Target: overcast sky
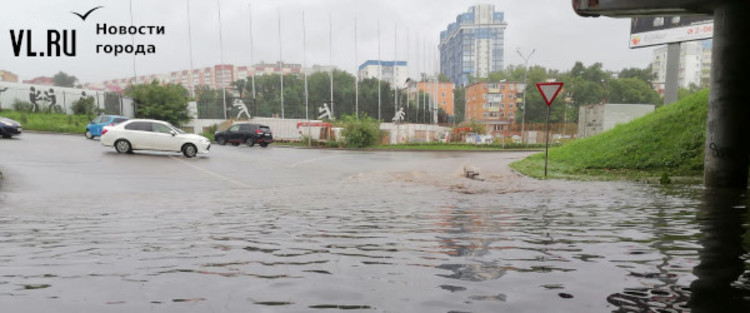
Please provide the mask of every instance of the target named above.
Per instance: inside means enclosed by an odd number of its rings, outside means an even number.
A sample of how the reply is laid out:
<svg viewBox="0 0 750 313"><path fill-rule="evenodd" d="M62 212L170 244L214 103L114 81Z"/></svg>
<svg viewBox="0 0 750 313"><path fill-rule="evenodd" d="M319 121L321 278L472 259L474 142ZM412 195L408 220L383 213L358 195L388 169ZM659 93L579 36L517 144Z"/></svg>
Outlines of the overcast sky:
<svg viewBox="0 0 750 313"><path fill-rule="evenodd" d="M424 69L425 59L429 70L434 70L440 33L472 4L485 3L495 4L496 10L505 12L507 27L505 35L505 66L523 62L516 52L517 47L526 53L535 48L530 64L565 70L570 69L576 60L588 64L601 61L606 69L617 70L627 67L646 67L652 59L652 48L632 50L628 48L629 19L581 18L572 11L570 0L500 0L488 1L444 0L220 0L224 63L240 65L279 60L280 49L285 63L332 64L352 73L364 60L378 58L378 23L380 27L380 55L383 60L407 59L413 76ZM133 76L134 58L130 55L96 54L96 44L153 44L157 49L155 54L135 58L135 70L138 75L167 73L190 68L190 38L192 37L192 58L195 69L221 63L218 0L190 0L190 19L187 13L187 0L132 0L132 17L135 25L151 25L166 26L166 35L141 36L96 35L96 24L131 25L131 0L72 0L66 1L27 0L23 1L3 1L3 8L0 12L0 68L16 73L22 79L52 75L59 71L74 75L83 83ZM77 56L72 58L14 57L9 33L10 29L32 29L34 51L45 51L46 29L77 29ZM93 12L84 22L70 11L84 13L95 6L105 7ZM329 49L329 16L332 20L333 59ZM303 11L305 17L307 49L303 47ZM278 32L279 13L281 17L281 50ZM355 16L357 21L357 46L355 59ZM254 48L251 55L251 16ZM188 36L188 24L192 29L192 36Z"/></svg>

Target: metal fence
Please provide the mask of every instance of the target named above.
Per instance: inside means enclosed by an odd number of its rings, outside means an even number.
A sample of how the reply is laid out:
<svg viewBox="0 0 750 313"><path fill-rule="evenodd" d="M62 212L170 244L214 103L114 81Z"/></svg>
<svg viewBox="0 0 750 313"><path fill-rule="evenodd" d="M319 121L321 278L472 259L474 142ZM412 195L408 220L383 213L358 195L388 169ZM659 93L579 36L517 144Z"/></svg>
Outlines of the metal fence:
<svg viewBox="0 0 750 313"><path fill-rule="evenodd" d="M70 114L74 114L73 106L80 100L86 98L92 98L96 109L101 113L130 116L134 116L133 104L132 100L124 97L118 93L93 90L69 88L53 86L24 84L0 82L0 109L35 112L44 112Z"/></svg>

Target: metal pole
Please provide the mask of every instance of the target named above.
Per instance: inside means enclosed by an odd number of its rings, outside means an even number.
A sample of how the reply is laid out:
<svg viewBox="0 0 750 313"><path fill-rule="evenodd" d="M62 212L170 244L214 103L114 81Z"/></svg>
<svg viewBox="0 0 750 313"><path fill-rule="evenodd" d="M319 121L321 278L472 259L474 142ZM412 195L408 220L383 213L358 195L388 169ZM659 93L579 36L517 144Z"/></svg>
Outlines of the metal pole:
<svg viewBox="0 0 750 313"><path fill-rule="evenodd" d="M549 137L549 123L550 111L550 107L551 106L547 105L546 127L545 137L546 137L545 158L545 168L544 173L545 177L547 177L548 167L548 157Z"/></svg>
<svg viewBox="0 0 750 313"><path fill-rule="evenodd" d="M378 121L382 120L381 117L381 88L382 72L381 51L380 30L380 25L379 20L377 25L378 31L378 70L379 74L378 79Z"/></svg>
<svg viewBox="0 0 750 313"><path fill-rule="evenodd" d="M255 71L253 54L254 48L253 38L252 17L252 11L251 4L248 4L249 9L250 13L249 23L250 27L250 52L249 50L250 58L250 66L254 68L252 68L251 80L253 105L256 109L256 115L257 113L256 91L255 88Z"/></svg>
<svg viewBox="0 0 750 313"><path fill-rule="evenodd" d="M359 80L360 78L359 73L359 69L357 66L356 70L355 87L355 113L356 119L359 119L359 112L358 108L359 100ZM354 29L355 61L355 67L358 62L358 58L357 54L358 50L357 43L357 20L355 16L354 25Z"/></svg>
<svg viewBox="0 0 750 313"><path fill-rule="evenodd" d="M525 62L524 81L523 105L522 112L522 119L521 142L525 143L525 123L526 103L526 96L528 89L527 77L528 67L528 61L535 51L534 48L528 56L524 57L521 53L520 48L516 50L517 52Z"/></svg>
<svg viewBox="0 0 750 313"><path fill-rule="evenodd" d="M223 35L221 19L221 13L220 0L217 0L218 11L219 27L220 51L220 60L221 64L219 68L223 71L224 62L223 47ZM222 78L221 82L218 84L222 84L223 106L223 115L224 119L227 119L226 95L226 86L223 86L224 76L223 74L219 76L223 77Z"/></svg>
<svg viewBox="0 0 750 313"><path fill-rule="evenodd" d="M393 80L394 96L394 115L398 110L398 91L396 75L397 65L398 61L397 60L397 25L395 25L394 28L394 56L393 73L393 77L392 82ZM398 135L398 131L397 129L397 133Z"/></svg>
<svg viewBox="0 0 750 313"><path fill-rule="evenodd" d="M188 28L189 50L190 72L188 75L189 80L188 85L189 93L191 97L195 97L194 90L194 81L192 77L194 68L193 60L192 41L192 37L190 17L190 0L186 1L187 10Z"/></svg>
<svg viewBox="0 0 750 313"><path fill-rule="evenodd" d="M281 87L280 91L281 113L281 118L283 119L285 118L284 113L284 82L283 77L284 79L283 66L283 51L282 47L281 24L281 20L280 9L277 9L278 17L278 31L280 59L279 61L280 75L280 79Z"/></svg>
<svg viewBox="0 0 750 313"><path fill-rule="evenodd" d="M306 118L308 123L307 127L308 131L308 146L311 146L311 128L309 114L309 101L308 78L306 58L306 32L305 15L303 10L302 15L303 37L303 60L304 66L303 64L304 70L304 91L306 114Z"/></svg>
<svg viewBox="0 0 750 313"><path fill-rule="evenodd" d="M746 74L750 72L750 50L745 39L750 31L750 21L745 14L750 11L750 1L724 1L714 9L714 31L711 79L707 121L704 172L704 183L707 188L728 188L745 190L748 185L748 156L749 150L747 142L750 137L750 126L747 122L747 118L750 114L750 107L746 105L748 96L746 91L750 85L750 77Z"/></svg>
<svg viewBox="0 0 750 313"><path fill-rule="evenodd" d="M679 72L681 53L681 43L669 43L667 50L667 60L664 99L664 103L667 104L673 103L678 100L679 78Z"/></svg>
<svg viewBox="0 0 750 313"><path fill-rule="evenodd" d="M330 82L330 92L331 114L331 119L335 119L335 113L334 109L335 107L333 91L333 64L332 33L332 18L329 12L329 42L330 66L329 70Z"/></svg>

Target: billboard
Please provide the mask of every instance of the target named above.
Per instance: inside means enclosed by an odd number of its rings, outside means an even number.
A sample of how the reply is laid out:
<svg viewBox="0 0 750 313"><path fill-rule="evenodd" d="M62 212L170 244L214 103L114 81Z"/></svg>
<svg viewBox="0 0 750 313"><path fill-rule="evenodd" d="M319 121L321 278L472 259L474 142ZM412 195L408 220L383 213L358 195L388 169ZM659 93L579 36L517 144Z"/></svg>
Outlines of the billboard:
<svg viewBox="0 0 750 313"><path fill-rule="evenodd" d="M631 32L629 44L629 48L638 48L671 43L698 40L709 39L713 37L714 24L712 16L660 16L658 17L636 17L631 19Z"/></svg>

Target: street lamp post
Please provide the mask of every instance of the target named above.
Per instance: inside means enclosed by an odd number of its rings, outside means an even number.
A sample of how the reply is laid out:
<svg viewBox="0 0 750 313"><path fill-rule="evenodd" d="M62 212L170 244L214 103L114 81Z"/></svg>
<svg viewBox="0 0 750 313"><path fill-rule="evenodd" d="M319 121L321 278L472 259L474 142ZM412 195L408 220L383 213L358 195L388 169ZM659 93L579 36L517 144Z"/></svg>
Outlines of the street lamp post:
<svg viewBox="0 0 750 313"><path fill-rule="evenodd" d="M518 47L517 52L525 62L524 81L523 103L522 122L521 140L525 143L524 135L525 129L525 121L526 101L526 96L528 88L527 83L528 61L535 51L534 48L525 58Z"/></svg>

